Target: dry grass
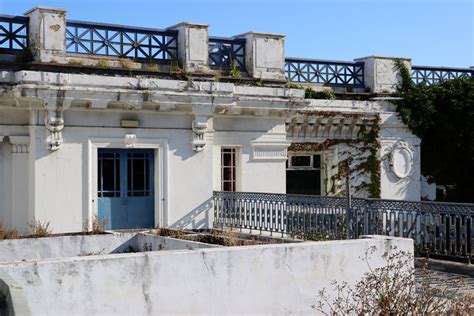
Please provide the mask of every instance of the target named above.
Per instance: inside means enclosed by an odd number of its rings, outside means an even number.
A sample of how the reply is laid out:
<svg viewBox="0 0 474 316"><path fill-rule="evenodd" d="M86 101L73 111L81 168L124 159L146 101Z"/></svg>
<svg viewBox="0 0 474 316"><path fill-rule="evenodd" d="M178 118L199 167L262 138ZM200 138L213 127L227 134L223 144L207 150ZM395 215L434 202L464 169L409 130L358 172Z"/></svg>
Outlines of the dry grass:
<svg viewBox="0 0 474 316"><path fill-rule="evenodd" d="M33 220L28 223L28 226L30 230L31 236L36 238L43 237L47 237L51 235L52 231L49 227L50 223L49 221L45 223L43 223L40 221L33 218Z"/></svg>
<svg viewBox="0 0 474 316"><path fill-rule="evenodd" d="M125 59L120 59L120 61L119 61L122 68L129 69L133 69L135 64L133 60L128 59L124 58Z"/></svg>
<svg viewBox="0 0 474 316"><path fill-rule="evenodd" d="M84 63L84 61L80 59L69 59L68 64L73 65L83 65Z"/></svg>
<svg viewBox="0 0 474 316"><path fill-rule="evenodd" d="M184 239L184 238L186 235L186 233L181 230L177 229L161 228L156 228L156 234L159 236L170 237L180 239Z"/></svg>
<svg viewBox="0 0 474 316"><path fill-rule="evenodd" d="M108 223L109 222L107 218L101 218L96 214L95 214L92 219L85 222L84 225L83 230L90 233L91 234L104 234L106 229L105 228Z"/></svg>
<svg viewBox="0 0 474 316"><path fill-rule="evenodd" d="M109 67L109 63L107 61L103 60L99 60L96 64L95 66L98 67L103 68L107 68Z"/></svg>
<svg viewBox="0 0 474 316"><path fill-rule="evenodd" d="M17 230L5 226L1 224L0 225L0 240L12 239L16 239L20 237L20 235Z"/></svg>

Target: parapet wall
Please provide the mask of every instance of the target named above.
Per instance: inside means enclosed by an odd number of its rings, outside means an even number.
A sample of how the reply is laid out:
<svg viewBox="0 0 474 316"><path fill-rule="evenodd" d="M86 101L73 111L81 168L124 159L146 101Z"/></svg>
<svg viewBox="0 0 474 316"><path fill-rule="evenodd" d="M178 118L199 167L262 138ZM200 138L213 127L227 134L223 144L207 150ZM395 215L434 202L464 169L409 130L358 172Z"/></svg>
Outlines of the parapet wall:
<svg viewBox="0 0 474 316"><path fill-rule="evenodd" d="M312 307L318 301L318 291L331 288L331 281L347 282L352 287L370 269L364 257L366 250L375 247L375 251L368 259L372 270L385 264L382 254L402 250L413 254L413 243L412 239L379 237L372 236L364 239L341 241L309 242L290 244L250 246L194 250L186 250L107 255L46 260L9 264L0 264L0 274L15 284L16 294L22 296L32 314L88 314L150 315L161 314L232 314L241 313L274 314L289 313L302 314L316 312Z"/></svg>

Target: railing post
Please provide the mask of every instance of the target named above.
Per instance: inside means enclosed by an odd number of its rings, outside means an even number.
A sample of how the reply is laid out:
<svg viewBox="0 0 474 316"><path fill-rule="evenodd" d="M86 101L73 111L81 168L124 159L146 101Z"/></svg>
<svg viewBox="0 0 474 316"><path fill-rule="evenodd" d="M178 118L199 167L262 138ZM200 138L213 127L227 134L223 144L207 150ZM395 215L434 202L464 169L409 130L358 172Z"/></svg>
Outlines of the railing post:
<svg viewBox="0 0 474 316"><path fill-rule="evenodd" d="M242 37L246 39L246 53L245 60L247 73L254 79L278 81L286 81L284 71L285 64L284 47L284 35L255 32L248 32L234 37Z"/></svg>
<svg viewBox="0 0 474 316"><path fill-rule="evenodd" d="M184 71L188 73L208 73L212 71L209 69L208 56L208 25L195 23L183 22L168 28L169 29L178 31L178 54L177 58Z"/></svg>
<svg viewBox="0 0 474 316"><path fill-rule="evenodd" d="M352 211L351 194L350 192L351 188L350 183L350 165L349 161L346 161L345 167L346 185L346 202L347 222L347 239L350 239L352 236L352 222L353 220L352 215Z"/></svg>
<svg viewBox="0 0 474 316"><path fill-rule="evenodd" d="M36 61L41 62L65 63L66 59L66 9L50 8L38 6L26 12L25 15L29 16L29 33L30 47Z"/></svg>
<svg viewBox="0 0 474 316"><path fill-rule="evenodd" d="M410 72L411 70L411 58L395 57L390 57L371 56L355 59L355 61L364 62L364 81L366 89L375 94L390 94L396 91L396 88L401 79L395 66L396 60L401 59Z"/></svg>

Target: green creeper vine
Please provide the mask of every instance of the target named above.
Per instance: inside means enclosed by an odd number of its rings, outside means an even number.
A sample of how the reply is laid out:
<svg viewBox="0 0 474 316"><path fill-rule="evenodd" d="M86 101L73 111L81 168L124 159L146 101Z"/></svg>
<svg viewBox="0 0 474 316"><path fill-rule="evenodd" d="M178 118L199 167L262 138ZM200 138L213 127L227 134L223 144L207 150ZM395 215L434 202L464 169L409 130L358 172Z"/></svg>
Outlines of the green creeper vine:
<svg viewBox="0 0 474 316"><path fill-rule="evenodd" d="M380 198L381 177L380 144L379 140L380 126L380 116L377 114L373 120L370 121L370 130L367 125L362 125L356 140L338 139L327 139L322 143L294 143L287 149L294 152L313 151L324 151L334 146L343 144L351 149L347 151L341 152L339 156L348 156L337 163L337 166L326 166L323 172L325 173L324 182L325 190L327 195L345 195L341 182L346 176L346 171L345 167L346 163L350 163L350 177L352 181L359 176L363 176L369 180L364 181L357 185L352 187L353 194L357 194L365 191L370 198ZM350 114L344 113L345 117L361 118L362 114L358 113ZM329 168L333 169L337 167L337 173L329 178ZM325 117L326 113L315 112L311 114ZM329 189L329 180L333 183Z"/></svg>
<svg viewBox="0 0 474 316"><path fill-rule="evenodd" d="M453 189L448 191L446 196L441 198L448 201L459 202L474 202L474 183L473 179L474 171L474 78L467 71L464 76L429 84L424 83L414 84L408 69L402 61L398 60L395 65L401 79L394 96L399 98L394 102L401 119L415 135L421 139L421 171L423 175L438 185L444 185Z"/></svg>

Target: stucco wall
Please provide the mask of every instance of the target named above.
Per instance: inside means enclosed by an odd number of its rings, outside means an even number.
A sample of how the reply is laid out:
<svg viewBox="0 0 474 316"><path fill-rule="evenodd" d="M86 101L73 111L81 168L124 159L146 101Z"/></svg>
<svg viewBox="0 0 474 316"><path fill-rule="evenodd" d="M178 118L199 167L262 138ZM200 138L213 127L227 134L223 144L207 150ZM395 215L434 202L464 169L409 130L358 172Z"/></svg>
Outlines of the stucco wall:
<svg viewBox="0 0 474 316"><path fill-rule="evenodd" d="M161 236L143 233L121 232L112 234L94 235L61 236L40 238L31 238L0 241L0 262L7 263L7 262L31 260L41 260L53 258L62 258L83 256L100 255L115 253L167 250L177 250L184 249L189 250L202 248L221 247L219 246Z"/></svg>
<svg viewBox="0 0 474 316"><path fill-rule="evenodd" d="M317 302L318 290L331 287L331 281L347 282L352 287L370 267L362 258L367 248L375 245L377 249L369 260L372 269L384 264L382 253L393 251L392 246L397 246L399 250L413 251L413 240L381 237L368 239L238 247L184 251L154 252L86 257L11 264L0 264L0 271L20 287L32 313L38 315L75 314L109 314L132 315L183 313L207 314L240 313L293 313L297 314L314 312L311 306Z"/></svg>

